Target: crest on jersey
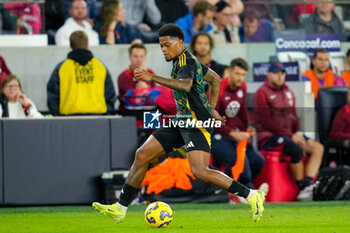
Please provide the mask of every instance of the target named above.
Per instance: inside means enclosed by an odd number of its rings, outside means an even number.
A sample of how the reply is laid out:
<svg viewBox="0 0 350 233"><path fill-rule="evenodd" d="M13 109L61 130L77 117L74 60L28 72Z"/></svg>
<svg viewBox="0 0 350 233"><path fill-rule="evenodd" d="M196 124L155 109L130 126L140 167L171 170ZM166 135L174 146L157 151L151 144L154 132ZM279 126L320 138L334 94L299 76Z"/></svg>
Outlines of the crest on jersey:
<svg viewBox="0 0 350 233"><path fill-rule="evenodd" d="M240 103L238 101L234 100L230 102L226 107L225 112L226 116L232 118L236 116L240 109Z"/></svg>

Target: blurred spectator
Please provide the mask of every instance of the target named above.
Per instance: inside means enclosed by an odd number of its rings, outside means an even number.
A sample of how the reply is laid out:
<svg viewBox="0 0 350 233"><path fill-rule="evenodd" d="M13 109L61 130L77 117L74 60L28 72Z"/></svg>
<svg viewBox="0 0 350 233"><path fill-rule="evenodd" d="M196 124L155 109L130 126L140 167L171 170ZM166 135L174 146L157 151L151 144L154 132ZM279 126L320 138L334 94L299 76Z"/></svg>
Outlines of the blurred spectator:
<svg viewBox="0 0 350 233"><path fill-rule="evenodd" d="M250 133L254 134L255 130L249 122L248 111L246 105L246 88L242 88L248 69L248 65L245 60L238 58L231 61L228 80L230 84L224 88L223 93L217 102L216 109L221 116L225 116L227 120L225 125L220 128L216 128L212 137L212 152L214 159L225 165L225 172L229 177L234 177L232 169L237 162L237 146L239 142L250 138ZM247 145L244 163L244 167L243 171L240 175L238 181L250 188L254 188L252 182L254 179L260 172L264 165L265 161L264 157L254 148L250 142Z"/></svg>
<svg viewBox="0 0 350 233"><path fill-rule="evenodd" d="M51 30L57 31L64 23L64 14L63 1L65 0L46 0L45 3L45 27L46 31Z"/></svg>
<svg viewBox="0 0 350 233"><path fill-rule="evenodd" d="M210 35L207 34L202 32L197 34L192 38L190 46L193 53L195 55L199 62L206 65L216 72L222 78L225 72L226 71L224 70L228 68L226 65L222 65L217 62L211 58L211 52L214 47L214 43L213 40Z"/></svg>
<svg viewBox="0 0 350 233"><path fill-rule="evenodd" d="M158 42L157 32L152 30L155 26L160 24L161 20L161 14L154 0L120 0L125 10L125 22L137 28L140 32L142 36L143 41L149 43L154 43Z"/></svg>
<svg viewBox="0 0 350 233"><path fill-rule="evenodd" d="M85 1L87 5L87 14L85 20L89 22L93 27L94 25L94 23L93 23L98 13L98 12L95 1L97 0L85 0ZM71 15L70 11L72 2L76 1L74 0L64 0L64 16L65 20L69 18Z"/></svg>
<svg viewBox="0 0 350 233"><path fill-rule="evenodd" d="M295 4L293 7L293 11L292 16L289 20L297 25L300 25L304 20L305 19L314 12L318 5L314 4L298 3L300 4ZM305 0L308 2L317 2L317 0Z"/></svg>
<svg viewBox="0 0 350 233"><path fill-rule="evenodd" d="M295 96L291 89L285 84L285 68L280 62L274 62L270 64L265 83L259 88L254 96L254 108L255 126L257 131L259 146L265 151L281 151L285 154L291 157L291 170L297 185L300 191L299 195L297 196L298 200L312 200L312 192L313 188L312 183L314 178L317 174L322 161L323 151L323 146L319 143L305 136L300 130L300 123L296 112L295 101ZM305 168L301 158L303 152L304 151L311 155Z"/></svg>
<svg viewBox="0 0 350 233"><path fill-rule="evenodd" d="M79 30L84 32L88 35L89 41L89 46L95 46L99 45L98 33L92 29L92 26L86 20L87 10L87 6L85 0L74 0L71 5L70 13L71 17L67 19L62 27L56 32L55 39L56 45L61 46L70 46L70 37L72 33Z"/></svg>
<svg viewBox="0 0 350 233"><path fill-rule="evenodd" d="M0 34L13 34L17 33L17 16L11 13L5 9L4 8L3 4L0 4L0 16L1 21Z"/></svg>
<svg viewBox="0 0 350 233"><path fill-rule="evenodd" d="M88 37L84 31L76 31L70 35L70 44L72 51L68 54L68 58L57 65L52 73L47 85L47 100L48 106L52 114L56 115L97 114L102 114L113 115L115 111L114 106L116 99L115 89L109 72L105 66L97 59L93 55L88 49Z"/></svg>
<svg viewBox="0 0 350 233"><path fill-rule="evenodd" d="M119 95L121 100L120 111L122 113L124 112L124 108L123 103L125 94L128 90L146 88L154 87L155 83L151 82L139 81L136 80L133 73L136 68L140 68L147 69L150 73L154 74L153 70L146 67L146 59L147 51L146 47L142 44L137 43L132 45L129 49L129 57L130 63L129 68L125 70L118 76L117 83L119 90Z"/></svg>
<svg viewBox="0 0 350 233"><path fill-rule="evenodd" d="M17 34L39 34L42 27L41 10L40 6L36 3L7 3L3 5L5 9L17 16Z"/></svg>
<svg viewBox="0 0 350 233"><path fill-rule="evenodd" d="M190 12L193 12L193 8L196 3L200 1L206 1L212 5L215 5L218 1L222 1L220 0L183 0L186 4L187 5Z"/></svg>
<svg viewBox="0 0 350 233"><path fill-rule="evenodd" d="M21 84L19 78L15 75L9 74L2 83L1 88L1 94L0 101L1 99L0 112L0 117L19 118L42 118L43 116L39 113L34 104L23 92Z"/></svg>
<svg viewBox="0 0 350 233"><path fill-rule="evenodd" d="M99 32L100 44L120 44L141 43L141 36L139 32L135 27L124 22L124 18L125 12L121 3L117 0L105 0L101 8L99 16L97 18L95 26L95 30Z"/></svg>
<svg viewBox="0 0 350 233"><path fill-rule="evenodd" d="M243 13L244 9L244 5L241 0L227 0L227 2L231 5L232 15L230 20L233 26L234 25L236 27L240 27L242 24L239 15Z"/></svg>
<svg viewBox="0 0 350 233"><path fill-rule="evenodd" d="M342 86L345 84L341 78L335 76L334 72L330 68L330 64L328 51L324 49L316 49L313 55L313 57L311 62L310 69L301 74L302 78L302 81L310 81L312 86L312 91L314 95L315 99L317 99L318 89L322 87Z"/></svg>
<svg viewBox="0 0 350 233"><path fill-rule="evenodd" d="M157 6L161 13L161 24L172 23L173 23L178 19L184 16L188 13L188 9L183 0L155 0Z"/></svg>
<svg viewBox="0 0 350 233"><path fill-rule="evenodd" d="M274 33L275 29L271 21L267 19L262 18L261 14L260 13L255 7L250 6L245 8L243 19L243 25L244 26L239 29L239 33L241 38L241 42L272 42L274 37Z"/></svg>
<svg viewBox="0 0 350 233"><path fill-rule="evenodd" d="M341 76L343 79L346 86L350 86L350 70L347 70L341 74ZM350 66L350 50L349 48L346 54L346 58L348 66L349 68Z"/></svg>
<svg viewBox="0 0 350 233"><path fill-rule="evenodd" d="M209 3L205 1L199 1L194 5L193 10L194 11L187 14L187 15L175 21L175 24L179 25L182 29L184 31L185 37L184 43L186 44L190 43L191 39L191 37L200 32L208 32L213 29L212 28L211 24L213 20L214 10L215 12L215 6L214 6Z"/></svg>
<svg viewBox="0 0 350 233"><path fill-rule="evenodd" d="M211 30L209 34L210 34L216 44L223 43L240 43L240 40L238 32L238 28L234 26L230 23L230 20L232 16L232 10L231 5L224 1L220 1L215 5L216 7L216 12L214 15L214 19L213 30Z"/></svg>
<svg viewBox="0 0 350 233"><path fill-rule="evenodd" d="M339 109L335 116L334 120L333 121L330 133L330 137L333 139L340 140L349 140L350 138L350 87L348 87L348 104Z"/></svg>
<svg viewBox="0 0 350 233"><path fill-rule="evenodd" d="M339 17L333 12L335 6L334 1L331 0L326 3L318 3L316 9L313 14L312 14L307 18L303 21L301 27L305 29L306 33L310 34L313 33L337 34L340 34L342 42L346 40L345 28L343 24Z"/></svg>
<svg viewBox="0 0 350 233"><path fill-rule="evenodd" d="M1 55L0 58L0 86L1 86L5 79L7 75L11 74L11 72L7 66L7 65L3 57Z"/></svg>

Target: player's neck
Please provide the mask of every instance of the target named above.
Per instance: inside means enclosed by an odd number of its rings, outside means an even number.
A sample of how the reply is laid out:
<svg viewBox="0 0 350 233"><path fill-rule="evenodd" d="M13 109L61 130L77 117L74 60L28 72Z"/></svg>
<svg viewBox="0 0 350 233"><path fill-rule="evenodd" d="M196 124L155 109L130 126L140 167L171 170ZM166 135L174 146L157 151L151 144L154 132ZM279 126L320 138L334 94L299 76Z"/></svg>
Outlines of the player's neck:
<svg viewBox="0 0 350 233"><path fill-rule="evenodd" d="M210 54L209 54L202 56L198 55L197 58L200 63L205 64L209 64L211 60L211 58Z"/></svg>
<svg viewBox="0 0 350 233"><path fill-rule="evenodd" d="M324 79L325 77L325 72L320 72L320 71L316 69L312 70L314 71L315 75L318 79Z"/></svg>

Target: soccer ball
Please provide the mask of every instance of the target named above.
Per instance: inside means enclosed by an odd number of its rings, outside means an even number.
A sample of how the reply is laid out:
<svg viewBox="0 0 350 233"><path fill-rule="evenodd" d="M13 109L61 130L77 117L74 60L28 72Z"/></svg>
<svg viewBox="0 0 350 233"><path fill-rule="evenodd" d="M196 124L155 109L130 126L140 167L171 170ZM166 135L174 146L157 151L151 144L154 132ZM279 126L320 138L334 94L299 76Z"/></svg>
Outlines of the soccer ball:
<svg viewBox="0 0 350 233"><path fill-rule="evenodd" d="M152 203L148 205L145 211L145 220L148 225L153 228L162 228L166 227L171 223L173 218L173 214L172 210L169 205L163 202L158 201Z"/></svg>

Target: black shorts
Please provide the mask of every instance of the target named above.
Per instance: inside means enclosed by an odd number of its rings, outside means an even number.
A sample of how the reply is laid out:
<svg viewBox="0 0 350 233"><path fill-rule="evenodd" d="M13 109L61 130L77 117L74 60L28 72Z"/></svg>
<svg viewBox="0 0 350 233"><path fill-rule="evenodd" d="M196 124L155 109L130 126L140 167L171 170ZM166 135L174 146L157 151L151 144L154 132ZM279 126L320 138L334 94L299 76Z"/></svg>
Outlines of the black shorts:
<svg viewBox="0 0 350 233"><path fill-rule="evenodd" d="M168 153L172 151L185 145L188 152L196 150L204 151L210 153L211 153L211 135L214 129L210 128L162 128L157 130L152 134L159 142L162 146L165 152Z"/></svg>

